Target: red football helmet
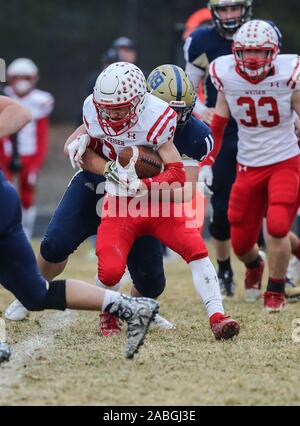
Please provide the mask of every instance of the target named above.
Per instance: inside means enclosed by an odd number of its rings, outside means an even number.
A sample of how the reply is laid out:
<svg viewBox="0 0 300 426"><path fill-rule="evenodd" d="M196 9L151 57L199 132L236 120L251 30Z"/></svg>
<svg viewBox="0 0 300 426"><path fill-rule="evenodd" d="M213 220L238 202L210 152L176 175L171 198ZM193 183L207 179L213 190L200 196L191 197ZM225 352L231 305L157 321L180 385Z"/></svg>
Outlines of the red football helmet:
<svg viewBox="0 0 300 426"><path fill-rule="evenodd" d="M244 24L237 32L234 37L233 47L232 48L237 66L237 70L241 75L252 83L257 83L264 79L268 75L279 52L279 38L273 26L267 22L262 20L253 20ZM259 57L256 52L265 52L264 57ZM246 51L248 54L245 58Z"/></svg>
<svg viewBox="0 0 300 426"><path fill-rule="evenodd" d="M99 122L104 133L110 136L117 136L127 131L137 123L139 116L144 109L144 103L147 91L146 86L146 80L141 70L133 64L125 62L118 62L110 65L100 74L95 84L93 95L93 101L96 108Z"/></svg>

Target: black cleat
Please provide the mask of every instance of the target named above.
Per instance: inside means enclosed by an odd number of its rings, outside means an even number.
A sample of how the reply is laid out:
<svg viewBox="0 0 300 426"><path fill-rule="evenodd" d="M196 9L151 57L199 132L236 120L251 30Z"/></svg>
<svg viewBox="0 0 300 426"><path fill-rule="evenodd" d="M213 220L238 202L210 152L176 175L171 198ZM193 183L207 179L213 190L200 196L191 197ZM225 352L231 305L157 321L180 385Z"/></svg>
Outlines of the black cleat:
<svg viewBox="0 0 300 426"><path fill-rule="evenodd" d="M219 283L222 296L231 297L235 296L234 295L236 285L233 279L233 275L232 271L228 270L226 271L222 271L224 272L219 271L218 274Z"/></svg>
<svg viewBox="0 0 300 426"><path fill-rule="evenodd" d="M0 342L0 363L9 361L11 355L11 351L7 344L2 342Z"/></svg>

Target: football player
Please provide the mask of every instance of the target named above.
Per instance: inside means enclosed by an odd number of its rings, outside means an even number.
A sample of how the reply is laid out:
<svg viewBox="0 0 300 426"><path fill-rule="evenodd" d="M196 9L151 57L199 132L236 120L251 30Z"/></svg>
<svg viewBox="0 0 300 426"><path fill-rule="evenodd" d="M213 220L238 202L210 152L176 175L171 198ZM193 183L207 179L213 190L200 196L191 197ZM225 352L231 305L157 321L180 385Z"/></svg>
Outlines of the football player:
<svg viewBox="0 0 300 426"><path fill-rule="evenodd" d="M17 175L19 180L20 195L22 206L22 221L24 230L29 240L32 234L36 215L35 198L36 186L37 178L45 159L47 153L48 139L48 118L53 109L54 103L53 97L50 93L37 89L36 85L39 79L39 72L35 63L31 60L27 58L17 58L7 67L7 77L9 85L4 88L4 94L9 97L16 100L22 105L30 110L33 118L31 122L29 123L17 133L4 138L0 147L0 163L7 178L12 181L14 175Z"/></svg>
<svg viewBox="0 0 300 426"><path fill-rule="evenodd" d="M221 296L217 277L198 229L194 227L188 228L185 216L176 217L174 202L170 202L170 217L163 216L163 203L158 202L158 217L151 216L148 204L141 217L132 217L127 209L130 205L130 198L136 196L145 196L153 185L177 183L181 188L185 181L185 172L180 154L173 143L173 138L177 123L177 114L167 103L146 92L146 80L140 69L131 64L120 62L111 65L101 73L96 82L93 94L86 99L83 109L84 123L91 142L79 148L74 160L83 164L94 172L103 173L107 179L106 190L109 195L105 197L103 210L106 214L102 216L98 231L96 250L98 258L98 280L106 286L113 287L119 282L125 269L127 257L134 242L139 236L146 235L153 236L178 253L186 260L191 269L196 290L204 302L207 309L212 330L217 339L227 339L239 333L239 326L237 322L224 315ZM151 179L138 179L132 160L128 169L122 168L117 161L118 153L126 146L146 146L156 150L164 163L164 171ZM100 149L102 156L90 154L89 162L80 158L87 146ZM125 212L120 211L124 200L120 187L125 188L129 197L126 201ZM111 202L116 203L116 212L111 212ZM128 180L127 184L122 177L123 173Z"/></svg>
<svg viewBox="0 0 300 426"><path fill-rule="evenodd" d="M99 219L96 212L96 204L101 194L91 193L92 177L94 182L103 182L97 174L103 170L103 163L97 154L92 170L95 174L84 171L78 173L69 186L51 222L41 247L40 266L45 276L52 279L63 270L69 256L86 237L88 232L96 232ZM198 161L204 158L212 148L213 144L209 128L191 115L195 100L195 94L191 83L182 69L172 65L164 65L154 70L149 77L148 84L153 93L167 101L173 109L178 109L179 123L174 140L179 152ZM144 237L135 242L128 259L128 264L134 284L132 294L156 297L164 290L165 284L160 243L152 237ZM66 143L72 163L83 154L90 139L87 135L82 135L71 144ZM101 332L105 335L117 334L120 330L119 324L109 316L102 316ZM11 308L10 319L17 319L15 313L21 313L16 301ZM189 179L196 181L198 171L193 168L188 169ZM70 142L77 136L81 134L85 129L80 128L69 138ZM50 260L62 255L63 262ZM166 327L166 323L159 317L158 321ZM115 291L119 287L118 282L114 287ZM65 245L70 242L70 246Z"/></svg>
<svg viewBox="0 0 300 426"><path fill-rule="evenodd" d="M198 97L194 111L210 126L217 95L208 73L209 64L217 57L231 53L232 38L237 29L245 22L251 19L252 9L252 0L211 0L207 3L212 15L213 26L202 26L195 31L187 38L184 48L186 63L186 71L194 85L196 93L201 82L202 82L206 99L205 105ZM213 211L209 227L216 253L218 264L218 275L223 295L233 296L235 287L233 273L230 260L230 227L227 215L229 195L236 175L237 133L236 122L232 118L225 131L222 149L212 169L204 166L200 170L199 178L211 186L213 193L211 200Z"/></svg>
<svg viewBox="0 0 300 426"><path fill-rule="evenodd" d="M296 55L279 55L279 38L273 26L263 20L254 20L244 24L238 31L234 39L233 54L218 58L210 65L210 76L218 92L217 103L211 126L215 138L216 146L211 156L215 158L231 113L238 124L239 139L237 160L238 164L237 178L231 192L229 206L229 218L231 226L231 238L234 251L246 266L245 291L251 292L253 300L259 298L264 264L263 260L258 253L256 242L263 218L266 212L268 236L268 255L269 277L267 290L264 294L264 307L269 312L280 311L285 303L284 290L286 273L291 251L291 243L288 234L299 205L299 149L294 127L294 111L300 115L300 58ZM295 254L299 253L299 245L292 243Z"/></svg>
<svg viewBox="0 0 300 426"><path fill-rule="evenodd" d="M21 219L21 208L18 195L15 189L6 179L0 169L0 282L4 287L15 295L27 309L37 311L48 309L64 310L67 308L99 311L101 309L121 318L128 322L128 334L125 349L125 356L131 359L142 343L150 323L158 309L158 304L151 299L141 298L136 299L98 288L81 281L72 279L52 281L48 282L43 278L38 269L33 251L22 228ZM0 96L0 137L17 132L32 119L30 111L9 98ZM0 362L8 360L10 356L10 350L4 342L0 342Z"/></svg>
<svg viewBox="0 0 300 426"><path fill-rule="evenodd" d="M52 219L41 245L40 255L38 260L41 271L48 280L52 280L63 271L69 257L86 238L97 233L99 218L96 207L101 197L101 188L106 180L96 170L94 174L83 169L73 177ZM177 108L180 119L175 133L174 142L180 153L197 161L203 159L213 147L210 128L191 115L195 101L195 94L191 83L182 69L172 65L165 65L154 70L148 80L148 85L153 94L167 101L171 107ZM163 292L165 285L165 277L163 267L162 251L160 242L151 237L142 237L134 243L127 261L134 286L131 294L147 296L156 298ZM101 315L101 333L106 336L121 333L119 322L105 313ZM13 320L23 320L29 312L16 300L6 311L6 318ZM155 324L163 328L172 328L172 324L167 321L161 316L157 315L154 320ZM189 165L187 169L187 177L189 181L197 181L197 170ZM78 140L68 146L69 154L72 162ZM88 139L84 135L79 138L81 143L85 144ZM79 129L74 135L85 132L85 128ZM68 139L73 140L73 135ZM144 256L145 251L148 255Z"/></svg>

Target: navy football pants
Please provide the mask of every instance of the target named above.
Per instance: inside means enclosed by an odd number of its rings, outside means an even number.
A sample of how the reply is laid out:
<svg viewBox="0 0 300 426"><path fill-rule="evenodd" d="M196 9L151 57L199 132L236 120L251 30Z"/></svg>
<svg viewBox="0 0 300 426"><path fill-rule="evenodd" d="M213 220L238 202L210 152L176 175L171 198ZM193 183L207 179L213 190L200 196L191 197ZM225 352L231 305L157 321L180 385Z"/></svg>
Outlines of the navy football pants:
<svg viewBox="0 0 300 426"><path fill-rule="evenodd" d="M38 269L34 253L23 231L21 224L21 208L19 198L17 193L13 186L5 179L3 174L0 170L0 283L8 290L13 293L18 300L29 310L36 311L44 309L44 304L47 293L46 282L40 273Z"/></svg>

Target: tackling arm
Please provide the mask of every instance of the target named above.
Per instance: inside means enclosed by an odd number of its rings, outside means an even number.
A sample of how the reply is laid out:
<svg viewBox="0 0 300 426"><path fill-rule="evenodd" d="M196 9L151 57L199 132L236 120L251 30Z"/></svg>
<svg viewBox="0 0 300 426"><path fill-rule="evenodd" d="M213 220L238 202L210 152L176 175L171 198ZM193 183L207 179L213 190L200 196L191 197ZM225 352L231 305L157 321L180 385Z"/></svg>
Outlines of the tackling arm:
<svg viewBox="0 0 300 426"><path fill-rule="evenodd" d="M164 172L152 178L146 179L142 179L142 183L149 189L152 183L159 183L157 184L166 183L170 184L175 183L179 183L179 186L183 186L186 180L185 172L182 160L180 154L171 140L162 145L158 150L158 153L162 160L165 168Z"/></svg>

